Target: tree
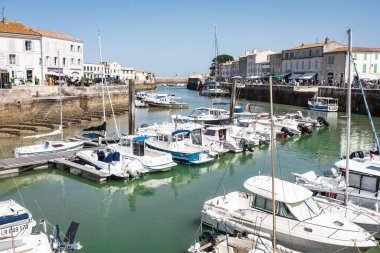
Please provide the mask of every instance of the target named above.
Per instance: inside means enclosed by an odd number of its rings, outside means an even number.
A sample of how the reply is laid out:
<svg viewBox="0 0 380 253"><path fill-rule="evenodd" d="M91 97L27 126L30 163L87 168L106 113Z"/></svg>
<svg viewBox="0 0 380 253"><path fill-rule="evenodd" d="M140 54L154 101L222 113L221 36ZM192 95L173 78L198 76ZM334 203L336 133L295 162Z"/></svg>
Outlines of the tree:
<svg viewBox="0 0 380 253"><path fill-rule="evenodd" d="M235 59L231 56L226 54L221 54L223 55L218 55L217 58L218 66L220 64L222 64L228 61L232 61ZM212 63L210 69L210 76L215 76L215 67L216 63L215 60L216 58L213 58Z"/></svg>

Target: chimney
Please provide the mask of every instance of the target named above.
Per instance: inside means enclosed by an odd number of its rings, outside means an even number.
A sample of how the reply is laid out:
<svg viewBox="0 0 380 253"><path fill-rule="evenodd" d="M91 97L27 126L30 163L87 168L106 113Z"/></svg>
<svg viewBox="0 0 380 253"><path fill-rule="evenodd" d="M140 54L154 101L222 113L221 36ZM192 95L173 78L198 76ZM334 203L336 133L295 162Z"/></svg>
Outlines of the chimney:
<svg viewBox="0 0 380 253"><path fill-rule="evenodd" d="M304 43L302 43L301 45L303 48L304 44Z"/></svg>
<svg viewBox="0 0 380 253"><path fill-rule="evenodd" d="M325 44L328 44L331 40L327 37L325 39Z"/></svg>

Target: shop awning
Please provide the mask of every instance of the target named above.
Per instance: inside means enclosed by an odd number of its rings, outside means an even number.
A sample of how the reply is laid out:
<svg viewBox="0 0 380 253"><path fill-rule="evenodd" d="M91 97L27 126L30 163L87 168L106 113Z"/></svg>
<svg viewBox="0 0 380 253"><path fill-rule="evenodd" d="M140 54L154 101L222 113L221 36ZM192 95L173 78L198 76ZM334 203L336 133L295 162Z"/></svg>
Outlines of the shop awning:
<svg viewBox="0 0 380 253"><path fill-rule="evenodd" d="M378 76L375 74L360 74L359 77L361 79L372 80L376 80L380 79L380 76Z"/></svg>
<svg viewBox="0 0 380 253"><path fill-rule="evenodd" d="M299 76L299 79L303 79L307 80L312 78L317 74L315 73L310 72L308 73L303 74L300 78Z"/></svg>
<svg viewBox="0 0 380 253"><path fill-rule="evenodd" d="M288 78L291 79L297 79L301 76L303 75L301 74L292 73L292 75Z"/></svg>
<svg viewBox="0 0 380 253"><path fill-rule="evenodd" d="M249 76L251 77L247 77L247 79L258 79L262 77L259 76Z"/></svg>

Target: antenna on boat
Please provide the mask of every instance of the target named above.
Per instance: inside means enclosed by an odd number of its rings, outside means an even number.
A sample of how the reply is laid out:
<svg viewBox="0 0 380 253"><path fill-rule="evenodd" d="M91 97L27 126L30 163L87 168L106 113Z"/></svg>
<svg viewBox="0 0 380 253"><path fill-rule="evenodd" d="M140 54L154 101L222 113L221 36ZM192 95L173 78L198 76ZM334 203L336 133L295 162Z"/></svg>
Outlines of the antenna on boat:
<svg viewBox="0 0 380 253"><path fill-rule="evenodd" d="M273 108L273 104L272 83L272 76L269 77L270 91L270 115L271 121L271 139L270 137L271 143L271 157L272 177L272 207L273 227L273 253L276 253L276 213L275 209L276 211L275 205L276 207L275 198L275 180L274 159L274 123Z"/></svg>
<svg viewBox="0 0 380 253"><path fill-rule="evenodd" d="M60 58L60 50L58 50L58 68L59 76L58 80L59 86L59 92L60 110L60 124L59 129L61 132L61 140L63 140L63 117L62 100L62 91L61 75Z"/></svg>
<svg viewBox="0 0 380 253"><path fill-rule="evenodd" d="M104 69L102 57L101 37L100 32L98 32L99 51L100 59L100 64L102 67L102 76L101 80L102 88L102 101L103 117L103 121L106 122L105 104L105 99L104 82L105 77L104 70ZM106 131L104 131L104 135L106 138Z"/></svg>
<svg viewBox="0 0 380 253"><path fill-rule="evenodd" d="M348 72L347 93L347 101L346 112L347 116L346 141L346 174L345 179L346 183L345 194L345 200L344 202L346 206L348 203L348 196L349 174L349 166L350 144L350 134L351 128L350 130L351 118L351 93L352 73L351 75L352 69L351 61L352 47L352 31L350 27L347 31L348 35L348 51L347 55L348 59L347 61L348 65Z"/></svg>

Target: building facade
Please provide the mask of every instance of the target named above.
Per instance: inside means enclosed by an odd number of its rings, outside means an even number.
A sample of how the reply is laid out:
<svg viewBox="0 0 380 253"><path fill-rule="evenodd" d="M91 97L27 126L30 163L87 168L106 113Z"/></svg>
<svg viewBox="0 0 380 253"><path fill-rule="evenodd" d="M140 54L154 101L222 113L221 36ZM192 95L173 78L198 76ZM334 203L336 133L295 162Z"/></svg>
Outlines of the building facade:
<svg viewBox="0 0 380 253"><path fill-rule="evenodd" d="M126 82L130 80L136 79L136 72L134 68L126 67L121 67L121 69L120 78L122 82Z"/></svg>
<svg viewBox="0 0 380 253"><path fill-rule="evenodd" d="M248 54L247 57L247 65L246 76L243 77L264 77L264 76L269 74L269 55L275 53L271 50L262 50L264 51L253 50L252 53Z"/></svg>
<svg viewBox="0 0 380 253"><path fill-rule="evenodd" d="M106 78L112 78L116 80L117 81L121 80L120 79L121 65L118 63L114 61L110 61L112 62L103 62L102 64L104 65L105 75Z"/></svg>
<svg viewBox="0 0 380 253"><path fill-rule="evenodd" d="M325 42L320 43L308 44L302 44L298 47L287 49L282 51L282 74L285 76L291 74L288 78L293 80L301 78L304 76L304 79L313 83L321 83L325 82L325 78L323 71L323 55L327 52L342 46L340 44L327 38L326 38Z"/></svg>
<svg viewBox="0 0 380 253"><path fill-rule="evenodd" d="M231 77L232 61L227 61L229 62L226 62L222 64L220 64L221 76L220 74L222 81L229 81L230 77Z"/></svg>
<svg viewBox="0 0 380 253"><path fill-rule="evenodd" d="M347 64L348 60L347 53L347 47L340 47L325 53L323 59L323 75L326 76L326 85L339 85L347 83L348 77L348 73ZM359 74L360 79L369 80L376 80L376 81L380 79L380 48L373 48L353 47L353 56L356 67ZM354 67L352 67L352 80L357 76Z"/></svg>
<svg viewBox="0 0 380 253"><path fill-rule="evenodd" d="M282 74L282 54L281 52L279 53L274 53L269 55L269 64L270 68L269 70L270 74L274 74L278 75Z"/></svg>
<svg viewBox="0 0 380 253"><path fill-rule="evenodd" d="M239 71L239 61L237 60L233 61L232 60L231 69L231 77L238 76L240 74Z"/></svg>
<svg viewBox="0 0 380 253"><path fill-rule="evenodd" d="M18 22L10 22L4 17L0 24L0 63L1 81L3 84L5 79L15 84L22 83L31 83L38 84L45 83L52 78L57 78L59 73L72 79L78 80L83 75L83 43L79 40L66 35L39 29L30 28Z"/></svg>
<svg viewBox="0 0 380 253"><path fill-rule="evenodd" d="M104 74L104 67L102 64L92 63L87 63L83 64L83 77L89 79L93 79L91 80L102 78L102 77Z"/></svg>
<svg viewBox="0 0 380 253"><path fill-rule="evenodd" d="M142 70L137 70L135 71L136 75L136 78L135 78L137 82L144 83L151 83L155 82L154 74L151 72L146 71Z"/></svg>

